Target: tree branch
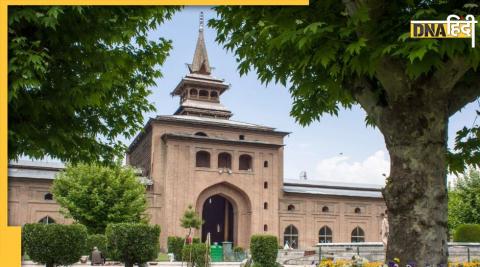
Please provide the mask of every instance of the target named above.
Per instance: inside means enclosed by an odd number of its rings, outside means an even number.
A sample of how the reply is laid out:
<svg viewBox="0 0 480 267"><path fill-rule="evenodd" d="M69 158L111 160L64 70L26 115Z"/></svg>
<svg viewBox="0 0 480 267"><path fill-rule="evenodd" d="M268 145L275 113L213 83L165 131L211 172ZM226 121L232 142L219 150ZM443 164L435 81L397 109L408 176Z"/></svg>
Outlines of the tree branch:
<svg viewBox="0 0 480 267"><path fill-rule="evenodd" d="M465 58L461 57L452 58L446 62L434 73L432 81L437 89L437 94L448 94L471 67L471 65L465 62Z"/></svg>
<svg viewBox="0 0 480 267"><path fill-rule="evenodd" d="M364 78L357 78L352 81L346 81L343 87L349 90L354 98L374 121L378 123L381 112L381 105L379 105L380 100L379 97L380 94L372 82Z"/></svg>
<svg viewBox="0 0 480 267"><path fill-rule="evenodd" d="M402 63L389 57L383 57L380 61L375 75L382 85L384 89L387 92L389 101L395 101L398 99L408 97L408 91L411 87L411 81L406 74Z"/></svg>
<svg viewBox="0 0 480 267"><path fill-rule="evenodd" d="M466 105L471 102L472 102L480 96L480 70L475 71L471 70L465 74L463 80L455 85L448 95L448 112L449 116L451 116Z"/></svg>

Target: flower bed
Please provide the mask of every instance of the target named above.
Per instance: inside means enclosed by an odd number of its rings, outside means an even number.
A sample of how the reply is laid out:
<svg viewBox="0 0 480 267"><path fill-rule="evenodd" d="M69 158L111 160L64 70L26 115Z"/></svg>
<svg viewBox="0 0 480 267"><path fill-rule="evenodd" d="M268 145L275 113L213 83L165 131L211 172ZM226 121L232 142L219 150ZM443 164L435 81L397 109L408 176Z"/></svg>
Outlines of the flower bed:
<svg viewBox="0 0 480 267"><path fill-rule="evenodd" d="M388 265L382 262L370 262L366 261L360 262L357 260L322 260L320 264L319 263L319 267L377 267L388 266ZM480 261L475 260L472 262L449 262L448 267L480 267Z"/></svg>

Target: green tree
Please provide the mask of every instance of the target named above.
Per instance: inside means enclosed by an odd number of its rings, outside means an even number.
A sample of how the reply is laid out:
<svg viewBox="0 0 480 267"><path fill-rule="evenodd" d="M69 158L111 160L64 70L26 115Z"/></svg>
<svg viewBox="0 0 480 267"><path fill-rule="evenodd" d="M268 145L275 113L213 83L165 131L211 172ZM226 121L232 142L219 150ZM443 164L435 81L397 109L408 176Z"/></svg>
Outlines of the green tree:
<svg viewBox="0 0 480 267"><path fill-rule="evenodd" d="M99 234L103 234L108 223L127 223L142 222L146 220L145 214L146 206L145 187L139 182L134 169L129 167L122 167L117 165L112 167L108 167L97 165L78 164L74 166L69 166L63 171L58 174L53 184L53 193L54 197L61 207L64 214L87 227L90 233Z"/></svg>
<svg viewBox="0 0 480 267"><path fill-rule="evenodd" d="M293 100L292 116L302 125L307 125L321 118L325 114L336 115L341 107L348 108L357 103L367 112L366 123L376 126L383 134L391 161L391 171L383 192L389 213L390 232L386 259L398 258L404 263L412 259L419 265L447 263L447 140L448 118L480 95L480 49L471 47L470 39L409 39L409 23L411 19L445 20L449 14L479 13L478 5L462 1L441 1L323 0L310 2L308 7L217 7L218 17L208 23L217 30L217 41L236 54L241 75L254 70L263 83L277 82L289 87ZM476 127L460 132L457 142L458 151L452 151L449 156L451 171L462 171L465 164L479 165L480 152L478 139L480 130Z"/></svg>
<svg viewBox="0 0 480 267"><path fill-rule="evenodd" d="M455 185L449 192L448 216L449 228L451 231L457 228L461 224L480 224L480 171L472 169L468 173L457 178Z"/></svg>
<svg viewBox="0 0 480 267"><path fill-rule="evenodd" d="M132 7L44 6L40 7L10 6L8 10L8 131L8 159L15 159L23 155L33 158L42 158L48 156L71 162L100 160L110 162L118 156L123 156L124 146L117 137L132 137L143 125L143 113L154 110L154 106L147 101L147 97L151 92L148 88L155 85L155 79L162 76L157 66L163 64L171 47L171 42L163 39L148 40L148 32L154 29L166 19L170 19L176 8L146 7Z"/></svg>
<svg viewBox="0 0 480 267"><path fill-rule="evenodd" d="M204 222L203 221L193 208L192 205L189 205L187 211L186 209L183 215L183 216L180 220L182 228L189 229L188 237L189 235L190 237L192 233L192 229L200 229L200 228Z"/></svg>

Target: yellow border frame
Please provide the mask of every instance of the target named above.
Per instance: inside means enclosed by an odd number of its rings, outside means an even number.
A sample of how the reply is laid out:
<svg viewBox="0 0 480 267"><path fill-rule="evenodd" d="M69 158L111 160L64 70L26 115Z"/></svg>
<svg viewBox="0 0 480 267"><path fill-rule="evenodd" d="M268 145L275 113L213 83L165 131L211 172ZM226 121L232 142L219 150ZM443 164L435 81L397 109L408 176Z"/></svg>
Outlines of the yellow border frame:
<svg viewBox="0 0 480 267"><path fill-rule="evenodd" d="M0 9L0 35L0 59L2 63L0 67L2 86L0 90L0 177L0 266L5 267L21 267L21 227L8 227L8 181L7 130L7 110L7 101L8 75L7 71L8 61L7 55L8 51L8 6L11 5L204 5L204 6L217 5L309 5L309 0L168 0L164 1L134 0L115 1L111 0L50 0L43 2L36 0L1 0Z"/></svg>

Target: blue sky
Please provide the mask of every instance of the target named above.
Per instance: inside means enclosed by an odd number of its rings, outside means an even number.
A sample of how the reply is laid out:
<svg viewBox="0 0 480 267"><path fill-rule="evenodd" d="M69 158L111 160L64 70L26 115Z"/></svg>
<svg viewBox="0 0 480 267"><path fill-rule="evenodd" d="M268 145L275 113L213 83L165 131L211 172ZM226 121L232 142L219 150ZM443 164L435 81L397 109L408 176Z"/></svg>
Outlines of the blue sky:
<svg viewBox="0 0 480 267"><path fill-rule="evenodd" d="M366 127L364 122L365 114L358 106L340 112L338 117L327 116L305 128L297 124L289 114L292 102L288 90L280 85L270 84L266 86L262 85L254 73L240 77L234 55L228 52L215 42L216 31L207 27L204 31L210 64L214 67L213 75L231 84L230 90L223 94L221 99L222 103L234 113L233 120L243 121L271 126L283 131L293 132L285 140L284 178L298 179L300 171L307 171L308 179L383 184L384 182L383 172L388 175L389 161L383 137L377 129ZM161 69L164 77L157 81L157 86L152 88L153 93L150 98L157 108L156 112L145 114L146 119L157 115L172 114L178 106L179 99L170 97L169 93L187 72L186 63L191 63L198 34L199 18L200 11L204 11L206 21L216 15L209 7L187 7L182 11L176 14L173 19L160 26L158 30L151 33L150 38L155 39L162 37L173 40L173 48L170 55ZM449 146L453 144L454 133L464 126L471 126L475 118L475 109L478 105L470 104L450 119Z"/></svg>

